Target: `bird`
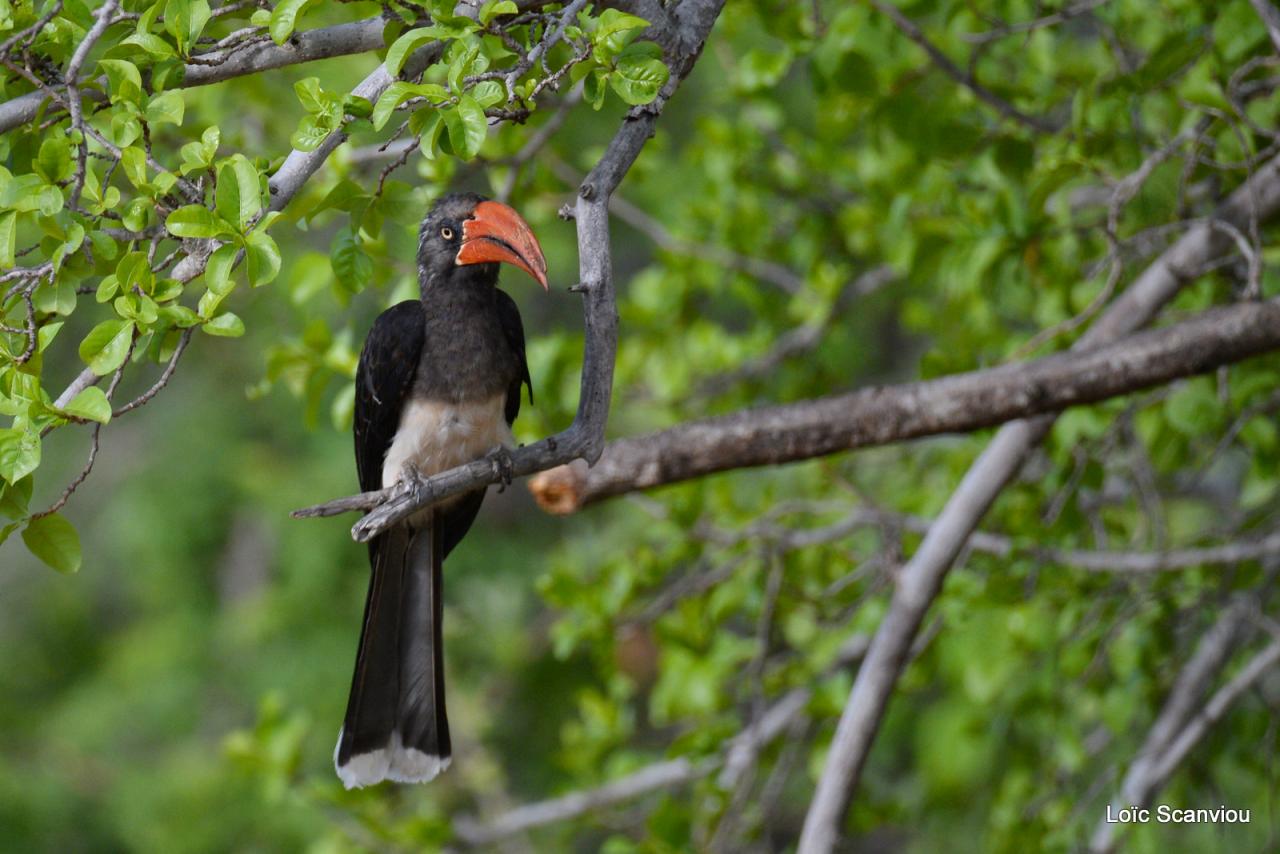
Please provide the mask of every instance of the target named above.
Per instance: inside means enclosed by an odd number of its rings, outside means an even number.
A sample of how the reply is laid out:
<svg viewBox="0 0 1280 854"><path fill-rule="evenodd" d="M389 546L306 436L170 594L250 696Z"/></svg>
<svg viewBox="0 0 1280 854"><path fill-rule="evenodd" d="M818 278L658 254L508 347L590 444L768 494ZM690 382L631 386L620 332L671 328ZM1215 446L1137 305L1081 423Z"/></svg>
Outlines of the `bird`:
<svg viewBox="0 0 1280 854"><path fill-rule="evenodd" d="M356 373L353 428L357 474L362 492L390 487L405 478L423 478L494 453L510 467L511 426L520 409L522 385L533 399L521 317L514 299L497 286L501 263L522 269L547 290L547 265L540 245L526 221L510 206L469 192L441 196L421 222L417 255L420 299L403 301L379 314L364 342ZM443 561L468 531L482 503L485 486L420 511L373 538L368 545L371 573L348 705L334 754L336 772L347 790L389 781L412 783L430 781L451 764L451 745L444 695L444 666L441 633Z"/></svg>

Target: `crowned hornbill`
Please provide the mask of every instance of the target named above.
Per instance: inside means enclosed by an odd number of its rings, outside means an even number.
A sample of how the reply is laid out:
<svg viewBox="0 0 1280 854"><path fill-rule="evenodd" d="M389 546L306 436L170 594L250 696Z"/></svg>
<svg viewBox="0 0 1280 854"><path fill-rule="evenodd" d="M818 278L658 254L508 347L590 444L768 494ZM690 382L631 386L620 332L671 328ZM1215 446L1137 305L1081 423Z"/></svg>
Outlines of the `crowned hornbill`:
<svg viewBox="0 0 1280 854"><path fill-rule="evenodd" d="M355 454L361 490L386 488L405 477L428 476L466 463L511 444L510 426L519 411L521 384L530 385L521 320L514 300L496 287L501 261L522 268L546 288L546 263L540 247L525 221L512 208L470 193L441 197L422 222L417 260L421 299L401 302L378 316L364 345L357 370L354 421ZM451 748L444 698L441 622L442 561L468 531L486 493L483 487L422 511L374 538L368 545L372 572L347 712L335 751L335 768L348 789L385 780L427 782L450 764Z"/></svg>

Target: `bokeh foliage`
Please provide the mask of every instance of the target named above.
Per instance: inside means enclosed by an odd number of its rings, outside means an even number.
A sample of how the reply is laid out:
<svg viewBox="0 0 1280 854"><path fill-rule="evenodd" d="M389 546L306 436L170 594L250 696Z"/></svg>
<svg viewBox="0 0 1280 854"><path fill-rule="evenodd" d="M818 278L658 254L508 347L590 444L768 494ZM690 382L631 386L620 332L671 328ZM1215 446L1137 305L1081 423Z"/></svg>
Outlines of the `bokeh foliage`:
<svg viewBox="0 0 1280 854"><path fill-rule="evenodd" d="M222 36L251 22L287 38L286 15L301 29L379 14L375 3L281 4L193 24L142 3L133 46L122 31L104 54L109 107L92 119L128 156L103 184L107 164L92 157L79 212L69 209L75 138L28 128L3 136L11 189L0 195L1 264L49 259L58 275L33 291L46 351L6 370L3 511L17 523L55 497L81 466L85 426L50 433L30 501L31 434L103 413L95 397L59 414L46 399L87 363L110 375L133 348L133 359L163 361L185 324L245 340L195 339L171 386L144 410L104 429L99 466L64 512L84 534L84 570L70 578L39 570L15 536L0 549L0 822L13 849L412 849L449 840L452 821L599 784L664 757L710 758L789 688L811 686L807 724L763 750L744 804L712 774L687 787L534 832L536 850L681 851L717 843L781 851L794 839L851 677L831 664L848 638L875 630L896 563L919 543L914 519L935 515L987 437L951 437L770 470L725 474L548 521L521 493L491 495L480 526L448 564L446 637L457 762L431 787L343 793L329 765L357 633L365 559L340 522L287 522L286 510L354 489L346 429L355 352L375 312L414 292L415 221L444 188L505 189L541 237L556 285L573 284L574 231L554 215L606 144L654 57L645 45L600 36L608 12L584 22L586 97L543 150L524 163L518 153L554 111L554 97L520 124L479 132L505 96L473 77L512 59L498 36L458 32L440 68L375 105L344 97L379 58L356 56L183 91L155 88L202 31ZM872 4L730 2L699 64L619 193L652 220L621 214L614 228L622 332L611 432L623 436L765 401L786 401L1023 358L1033 337L1089 308L1119 262L1118 287L1276 150L1276 59L1250 2L1112 0L1060 24L986 40L974 36L1046 13L1039 3L924 0L899 6L966 73L1048 131L1001 115L939 69ZM948 581L928 636L893 703L850 817L850 833L919 851L1072 850L1085 839L1195 643L1233 594L1266 585L1256 562L1143 576L1087 573L1045 557L1044 547L1154 551L1244 538L1275 526L1279 361L1268 357L1154 392L1069 412L983 524L1013 544L1003 555L975 548ZM1253 808L1249 826L1136 829L1133 850L1261 849L1273 838L1275 693L1245 699L1161 796L1175 805ZM507 274L524 314L537 404L522 412L516 435L530 441L570 422L583 346L575 300L561 291L545 300ZM247 252L235 273L228 249L203 277L178 288L108 229L142 231L164 223ZM278 218L262 217L265 175L341 121L354 136ZM1278 287L1266 262L1257 281L1237 256L1184 289L1172 316ZM1120 210L1113 243L1106 230L1112 187L1182 132L1190 136ZM72 2L42 49L61 62L90 24L90 6ZM394 173L375 148L404 120L427 148ZM796 328L817 329L814 345L758 371L752 367ZM178 180L205 175L206 215L174 200ZM742 258L780 264L791 276L760 276ZM150 384L145 367L124 377L121 395ZM146 164L143 127L156 158L173 156L166 173ZM857 290L859 276L885 267L880 287ZM3 335L10 357L24 352L24 334ZM429 37L392 24L387 41ZM5 322L21 328L25 307L14 300ZM576 48L562 44L551 66L572 62ZM152 71L145 92L126 65ZM1034 352L1067 346L1069 329ZM843 524L872 507L878 522Z"/></svg>

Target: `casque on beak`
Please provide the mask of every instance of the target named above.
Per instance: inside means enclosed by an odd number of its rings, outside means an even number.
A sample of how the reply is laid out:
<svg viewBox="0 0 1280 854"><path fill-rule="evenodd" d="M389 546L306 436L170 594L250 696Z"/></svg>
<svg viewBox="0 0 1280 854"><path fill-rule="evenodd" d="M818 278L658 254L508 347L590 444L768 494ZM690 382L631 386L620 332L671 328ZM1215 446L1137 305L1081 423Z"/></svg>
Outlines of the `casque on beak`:
<svg viewBox="0 0 1280 854"><path fill-rule="evenodd" d="M462 265L493 262L509 263L525 271L539 282L545 290L549 287L546 276L547 265L541 247L525 220L511 207L495 201L483 201L476 205L472 218L463 222L463 241L455 259L455 264Z"/></svg>

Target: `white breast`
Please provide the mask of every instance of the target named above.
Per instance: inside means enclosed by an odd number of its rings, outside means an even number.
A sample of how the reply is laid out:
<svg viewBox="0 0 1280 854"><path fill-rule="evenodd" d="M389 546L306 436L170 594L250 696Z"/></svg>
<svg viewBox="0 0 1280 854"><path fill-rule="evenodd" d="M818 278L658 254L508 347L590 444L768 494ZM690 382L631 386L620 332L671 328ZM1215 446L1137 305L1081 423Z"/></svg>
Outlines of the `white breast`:
<svg viewBox="0 0 1280 854"><path fill-rule="evenodd" d="M403 410L395 437L386 455L382 472L383 487L390 486L400 480L404 466L411 463L421 474L429 476L469 462L483 456L501 445L511 447L515 443L504 415L505 394L499 394L488 400L457 403L423 400L411 400Z"/></svg>

